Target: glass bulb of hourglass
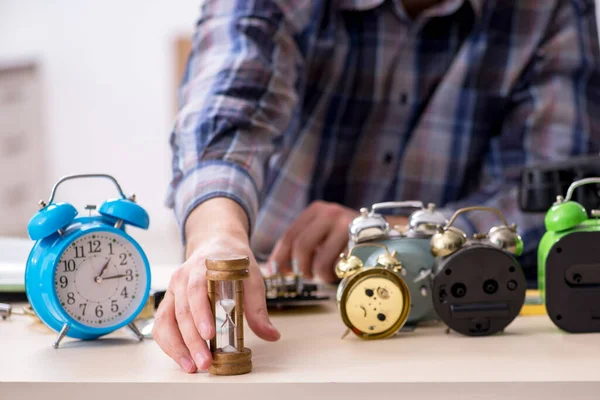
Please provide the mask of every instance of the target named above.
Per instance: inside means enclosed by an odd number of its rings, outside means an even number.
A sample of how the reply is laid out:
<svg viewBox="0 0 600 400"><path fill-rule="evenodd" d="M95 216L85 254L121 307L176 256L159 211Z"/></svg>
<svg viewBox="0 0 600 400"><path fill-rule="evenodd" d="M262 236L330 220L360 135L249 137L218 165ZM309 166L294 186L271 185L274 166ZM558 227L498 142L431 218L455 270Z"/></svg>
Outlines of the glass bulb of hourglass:
<svg viewBox="0 0 600 400"><path fill-rule="evenodd" d="M227 315L231 316L231 314L235 306L235 301L232 299L221 299L219 302L222 308L223 308Z"/></svg>
<svg viewBox="0 0 600 400"><path fill-rule="evenodd" d="M235 300L226 298L219 300L219 304L225 312L225 319L221 327L221 350L224 352L236 352L237 350L235 347L235 339L234 330L236 326L232 318L232 313L235 307Z"/></svg>

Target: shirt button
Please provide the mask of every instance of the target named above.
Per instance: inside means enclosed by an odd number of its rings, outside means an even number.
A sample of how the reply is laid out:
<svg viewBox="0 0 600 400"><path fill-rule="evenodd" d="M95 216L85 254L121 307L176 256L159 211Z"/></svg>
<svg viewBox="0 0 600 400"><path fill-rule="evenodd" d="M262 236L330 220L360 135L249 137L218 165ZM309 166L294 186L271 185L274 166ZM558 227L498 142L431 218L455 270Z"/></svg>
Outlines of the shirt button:
<svg viewBox="0 0 600 400"><path fill-rule="evenodd" d="M383 158L383 163L386 165L388 165L392 162L393 158L393 154L390 152L386 152Z"/></svg>
<svg viewBox="0 0 600 400"><path fill-rule="evenodd" d="M404 91L400 96L400 104L402 105L406 105L408 101L408 96Z"/></svg>

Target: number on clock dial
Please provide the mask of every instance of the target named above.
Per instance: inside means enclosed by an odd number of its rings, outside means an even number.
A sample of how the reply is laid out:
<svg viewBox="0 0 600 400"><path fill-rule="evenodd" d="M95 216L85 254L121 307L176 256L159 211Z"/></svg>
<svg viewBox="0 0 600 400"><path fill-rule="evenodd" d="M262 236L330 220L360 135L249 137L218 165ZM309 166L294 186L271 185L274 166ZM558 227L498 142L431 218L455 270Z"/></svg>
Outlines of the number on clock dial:
<svg viewBox="0 0 600 400"><path fill-rule="evenodd" d="M62 306L71 317L79 322L89 326L100 327L116 325L129 317L138 307L145 291L147 279L144 262L141 255L130 242L118 235L106 232L97 232L84 235L69 245L60 258L56 268L55 289Z"/></svg>

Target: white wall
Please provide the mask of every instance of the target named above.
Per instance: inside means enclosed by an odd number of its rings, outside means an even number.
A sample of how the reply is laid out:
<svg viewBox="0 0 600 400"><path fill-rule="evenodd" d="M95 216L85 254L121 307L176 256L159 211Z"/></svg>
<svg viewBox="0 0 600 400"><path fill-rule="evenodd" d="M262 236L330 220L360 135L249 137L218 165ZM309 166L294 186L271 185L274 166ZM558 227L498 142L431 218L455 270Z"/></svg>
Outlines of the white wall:
<svg viewBox="0 0 600 400"><path fill-rule="evenodd" d="M170 173L168 140L174 109L174 91L175 57L173 41L177 34L191 32L198 14L200 0L120 0L87 1L75 0L0 0L0 62L34 58L41 62L44 85L45 130L48 155L47 186L39 188L41 198L46 198L54 181L62 175L94 171L114 174L127 192L135 192L141 204L150 212L152 229L147 232L131 231L144 247L152 262L178 262L181 256L178 231L171 211L163 205ZM81 206L88 203L97 203L115 193L110 184L94 185L90 182L66 184L59 192L60 197Z"/></svg>

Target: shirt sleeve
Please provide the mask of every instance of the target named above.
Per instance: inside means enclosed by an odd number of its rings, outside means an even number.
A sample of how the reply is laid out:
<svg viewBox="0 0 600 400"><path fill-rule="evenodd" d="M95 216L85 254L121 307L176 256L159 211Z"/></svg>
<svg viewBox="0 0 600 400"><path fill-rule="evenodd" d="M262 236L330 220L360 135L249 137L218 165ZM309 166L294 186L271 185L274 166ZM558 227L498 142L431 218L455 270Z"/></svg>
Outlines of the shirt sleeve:
<svg viewBox="0 0 600 400"><path fill-rule="evenodd" d="M443 210L449 217L457 209L471 205L482 205L499 209L510 223L516 223L524 241L524 253L534 253L540 238L544 232L543 213L525 213L518 209L518 189L522 167L544 162L564 160L572 156L598 152L600 147L600 58L595 13L592 1L565 1L560 2L536 51L511 94L500 135L492 140L491 147L485 159L481 184L478 190L464 199L446 205ZM456 223L469 234L488 231L490 227L499 224L498 217L493 214L479 211L460 215Z"/></svg>
<svg viewBox="0 0 600 400"><path fill-rule="evenodd" d="M295 88L299 66L304 61L293 38L294 29L274 0L230 0L226 1L206 0L203 4L193 39L193 45L179 94L180 107L170 139L172 154L172 177L166 204L173 208L183 235L186 218L194 208L204 201L216 197L230 198L240 204L247 214L252 231L259 205L259 197L264 185L266 166L298 103L298 94Z"/></svg>

